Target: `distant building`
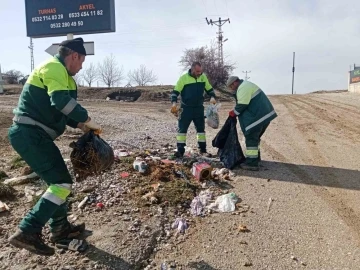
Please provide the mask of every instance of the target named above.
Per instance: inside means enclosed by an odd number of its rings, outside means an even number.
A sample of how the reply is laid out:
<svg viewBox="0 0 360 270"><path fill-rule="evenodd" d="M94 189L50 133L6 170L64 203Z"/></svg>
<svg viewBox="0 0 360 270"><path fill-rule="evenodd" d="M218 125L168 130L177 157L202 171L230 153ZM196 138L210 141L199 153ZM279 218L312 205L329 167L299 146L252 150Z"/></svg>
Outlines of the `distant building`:
<svg viewBox="0 0 360 270"><path fill-rule="evenodd" d="M354 65L354 69L349 71L348 82L348 90L349 92L360 93L360 69L359 65L358 67Z"/></svg>

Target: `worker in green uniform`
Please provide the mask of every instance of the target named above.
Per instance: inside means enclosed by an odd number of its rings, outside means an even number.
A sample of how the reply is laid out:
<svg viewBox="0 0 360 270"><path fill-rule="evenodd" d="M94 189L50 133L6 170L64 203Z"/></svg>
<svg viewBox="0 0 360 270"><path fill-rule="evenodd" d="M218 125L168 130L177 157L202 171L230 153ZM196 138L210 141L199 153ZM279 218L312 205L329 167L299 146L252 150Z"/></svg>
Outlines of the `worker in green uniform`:
<svg viewBox="0 0 360 270"><path fill-rule="evenodd" d="M204 103L204 91L211 97L210 102L214 104L216 103L216 99L215 93L207 77L202 71L202 65L198 62L194 62L188 72L182 75L179 79L172 93L171 98L172 106L171 111L174 115L178 115L178 123L177 148L176 157L183 157L185 150L188 128L193 121L197 132L198 146L201 154L205 156L210 156L207 152L206 145L204 110L203 101ZM181 95L181 106L180 113L177 105L178 95Z"/></svg>
<svg viewBox="0 0 360 270"><path fill-rule="evenodd" d="M241 168L247 170L259 170L259 161L261 161L260 154L260 140L272 120L276 118L277 115L270 101L264 92L255 84L251 82L242 80L235 76L231 76L227 81L227 87L235 93L236 105L234 109L229 112L229 117L238 117L243 134L244 132L246 147L246 161L240 165Z"/></svg>
<svg viewBox="0 0 360 270"><path fill-rule="evenodd" d="M43 226L49 221L51 235L50 239L52 243L66 245L69 249L78 250L82 247L81 241L76 241L75 237L85 230L85 224L73 225L67 221L67 198L71 192L73 182L59 150L53 141L64 132L67 125L73 128L80 128L85 132L91 130L101 132L101 127L89 118L87 110L77 103L77 85L72 77L80 71L86 55L83 39L78 38L71 40L66 40L60 44L58 54L40 65L31 73L24 86L17 106L14 111L13 125L9 128L8 136L11 144L16 151L38 176L47 183L48 188L36 204L22 220L16 233L9 238L9 243L18 248L23 248L40 255L54 255L54 249L43 242L41 234Z"/></svg>

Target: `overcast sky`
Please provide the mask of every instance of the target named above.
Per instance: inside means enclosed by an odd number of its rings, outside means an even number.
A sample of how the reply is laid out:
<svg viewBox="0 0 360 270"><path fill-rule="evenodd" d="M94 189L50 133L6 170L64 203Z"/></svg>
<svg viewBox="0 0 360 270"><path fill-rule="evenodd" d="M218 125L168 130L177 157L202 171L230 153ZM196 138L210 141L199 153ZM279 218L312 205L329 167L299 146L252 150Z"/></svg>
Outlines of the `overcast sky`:
<svg viewBox="0 0 360 270"><path fill-rule="evenodd" d="M349 65L356 63L360 66L360 3L355 0L342 1L334 0L260 0L254 1L226 0L170 1L166 0L148 1L139 0L127 1L116 0L116 33L86 35L82 36L85 41L95 41L95 56L86 57L85 68L90 62L97 63L112 52L126 72L144 64L158 75L158 84L175 84L182 70L178 62L185 48L192 48L210 44L216 37L217 28L206 24L205 17L216 19L220 16L225 19L230 18L231 23L223 26L224 36L229 39L224 45L224 50L229 60L236 62L237 69L233 73L244 78L242 71L251 70L250 80L257 84L268 94L280 94L291 93L292 55L296 51L295 93L305 93L317 90L346 89ZM3 0L0 5L1 31L0 54L0 64L4 70L18 69L27 74L30 72L30 62L29 39L26 35L25 10L24 0ZM53 43L62 42L66 37L34 39L35 66L50 56L44 50ZM125 79L121 85L127 84Z"/></svg>

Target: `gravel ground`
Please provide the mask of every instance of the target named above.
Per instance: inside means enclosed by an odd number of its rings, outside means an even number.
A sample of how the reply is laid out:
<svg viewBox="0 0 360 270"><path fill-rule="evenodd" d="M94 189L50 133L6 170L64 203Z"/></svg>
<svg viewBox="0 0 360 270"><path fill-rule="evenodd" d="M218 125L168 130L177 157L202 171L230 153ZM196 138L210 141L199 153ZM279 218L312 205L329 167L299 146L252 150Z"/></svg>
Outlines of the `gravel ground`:
<svg viewBox="0 0 360 270"><path fill-rule="evenodd" d="M188 232L179 238L166 232L177 213L174 208L155 205L148 207L138 207L127 191L131 189L132 181L119 179L119 173L127 168L123 163L117 163L100 178L91 178L84 182L76 183L75 190L80 194L91 185L103 193L110 204L100 211L90 206L80 211L75 207L70 218L85 221L92 234L86 238L91 245L87 254L59 253L49 258L32 255L24 250L20 251L9 246L6 240L29 207L25 202L24 186L18 186L19 196L15 201L7 201L12 211L0 215L0 269L135 269L136 265L149 265L147 269L160 269L161 263L175 264L178 269L353 269L359 269L360 218L359 193L360 185L359 160L360 146L359 137L360 95L347 93L320 94L270 97L279 115L270 126L262 141L263 168L260 172L248 173L235 169L236 177L230 182L231 188L241 199L241 205L250 207L249 211L233 213L215 213L203 218L193 218L187 214L190 225ZM176 121L168 112L170 104L156 103L127 103L95 101L82 101L83 105L89 109L90 115L104 126L103 138L116 148L139 149L156 149L168 144L175 146ZM18 99L13 97L0 97L0 135L1 141L0 170L5 170L10 177L19 175L19 170L11 170L8 164L14 154L5 139L6 129L11 121L11 111ZM70 129L57 143L66 159L71 154L68 144L79 136ZM189 146L196 147L195 131L192 126L189 135ZM226 120L226 113L233 104L223 103L221 121ZM217 131L207 128L209 145ZM239 232L239 226L247 226L249 232ZM216 150L209 147L209 151L215 154Z"/></svg>

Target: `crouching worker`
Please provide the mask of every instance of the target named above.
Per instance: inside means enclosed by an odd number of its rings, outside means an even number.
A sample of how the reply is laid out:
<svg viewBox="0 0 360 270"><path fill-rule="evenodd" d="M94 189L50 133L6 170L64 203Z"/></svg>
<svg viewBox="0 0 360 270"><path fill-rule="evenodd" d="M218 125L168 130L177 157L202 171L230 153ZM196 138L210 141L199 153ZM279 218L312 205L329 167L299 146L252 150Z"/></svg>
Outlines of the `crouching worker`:
<svg viewBox="0 0 360 270"><path fill-rule="evenodd" d="M67 218L67 198L71 192L72 184L72 179L60 152L54 141L58 137L64 132L67 125L73 128L79 128L84 131L95 130L100 133L102 128L92 121L88 116L87 110L77 103L77 85L72 77L79 72L85 59L86 52L81 38L66 40L60 44L58 54L40 65L31 73L24 86L17 106L14 110L13 125L9 128L8 136L12 146L37 175L47 183L48 188L36 204L22 220L16 233L9 238L9 242L14 246L41 255L51 255L55 253L53 248L45 244L42 238L42 229L49 220L51 235L49 240L56 245L71 250L82 251L87 244L83 241L76 239L85 229L85 224L77 225L70 224Z"/></svg>
<svg viewBox="0 0 360 270"><path fill-rule="evenodd" d="M238 117L243 134L244 133L246 145L246 153L245 151L246 161L239 166L243 169L256 171L259 170L259 161L261 161L260 154L260 140L271 121L277 117L277 115L270 101L266 95L258 86L251 82L242 80L235 76L231 76L227 81L227 87L234 92L236 101L236 107L228 113L230 117Z"/></svg>

